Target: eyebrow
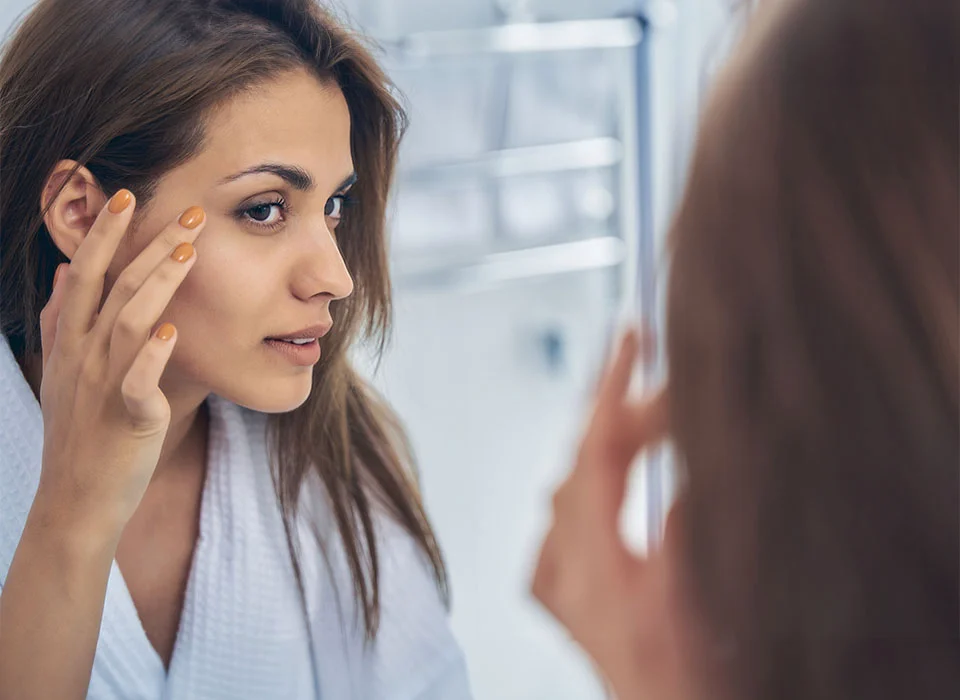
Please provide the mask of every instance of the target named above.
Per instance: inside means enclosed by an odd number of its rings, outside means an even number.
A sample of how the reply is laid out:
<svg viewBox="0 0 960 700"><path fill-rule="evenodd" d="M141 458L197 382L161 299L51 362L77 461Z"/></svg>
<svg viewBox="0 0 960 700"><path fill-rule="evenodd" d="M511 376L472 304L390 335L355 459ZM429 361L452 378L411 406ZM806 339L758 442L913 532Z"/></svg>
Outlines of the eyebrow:
<svg viewBox="0 0 960 700"><path fill-rule="evenodd" d="M295 189L301 191L307 191L315 188L315 182L309 173L301 167L277 163L262 163L221 179L218 184L222 185L232 182L249 175L266 173L278 176ZM354 185L359 178L355 172L350 174L335 190L339 193Z"/></svg>

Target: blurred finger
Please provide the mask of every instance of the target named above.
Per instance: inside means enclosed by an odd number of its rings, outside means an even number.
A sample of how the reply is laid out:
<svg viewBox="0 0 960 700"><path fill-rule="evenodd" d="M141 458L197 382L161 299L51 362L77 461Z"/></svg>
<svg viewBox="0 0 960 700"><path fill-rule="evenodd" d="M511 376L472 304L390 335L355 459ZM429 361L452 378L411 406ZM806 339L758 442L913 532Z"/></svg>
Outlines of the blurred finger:
<svg viewBox="0 0 960 700"><path fill-rule="evenodd" d="M605 419L602 425L603 431L598 438L605 441L606 462L611 466L617 468L619 477L625 481L629 467L633 465L638 454L655 446L669 436L669 420L665 390L661 389L657 393L638 402L630 402L620 406L615 414Z"/></svg>
<svg viewBox="0 0 960 700"><path fill-rule="evenodd" d="M601 381L598 397L598 405L608 405L621 400L626 394L628 389L639 347L639 340L636 331L632 328L627 330L619 345L616 355L605 372Z"/></svg>
<svg viewBox="0 0 960 700"><path fill-rule="evenodd" d="M630 403L624 408L622 424L623 430L633 436L637 444L636 450L655 443L666 438L670 432L668 396L667 385L663 385L652 394L635 403Z"/></svg>

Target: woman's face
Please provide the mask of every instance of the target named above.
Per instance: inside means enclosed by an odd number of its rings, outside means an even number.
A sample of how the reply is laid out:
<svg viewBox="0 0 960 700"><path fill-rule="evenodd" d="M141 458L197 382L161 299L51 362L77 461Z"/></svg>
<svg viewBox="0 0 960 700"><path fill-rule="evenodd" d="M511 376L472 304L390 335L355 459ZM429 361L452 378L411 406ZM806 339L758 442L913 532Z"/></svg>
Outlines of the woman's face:
<svg viewBox="0 0 960 700"><path fill-rule="evenodd" d="M322 83L305 70L296 70L236 98L217 110L209 120L203 152L163 177L128 245L122 246L106 277L108 289L129 262L165 227L190 206L199 205L206 212L206 224L195 245L198 259L161 318L178 327L178 341L160 387L167 393L200 402L210 391L241 405L268 413L290 411L304 402L310 393L313 364L299 364L264 339L331 323L330 303L351 294L354 285L338 249L335 235L346 193L354 177L350 145L350 119L345 99L337 87Z"/></svg>

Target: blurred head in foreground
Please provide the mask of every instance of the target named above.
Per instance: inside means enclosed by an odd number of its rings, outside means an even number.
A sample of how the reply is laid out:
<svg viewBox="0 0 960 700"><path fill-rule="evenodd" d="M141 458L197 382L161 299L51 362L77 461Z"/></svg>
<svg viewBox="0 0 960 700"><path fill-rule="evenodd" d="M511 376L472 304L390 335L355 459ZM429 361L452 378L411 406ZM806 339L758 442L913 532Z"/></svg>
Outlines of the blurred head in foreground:
<svg viewBox="0 0 960 700"><path fill-rule="evenodd" d="M775 699L960 698L960 441L958 409L960 350L958 103L960 96L960 5L952 0L786 0L762 4L711 97L683 204L673 230L668 322L670 425L685 483L678 521L679 579L684 582L684 603L699 628L689 659L703 672L702 696Z"/></svg>

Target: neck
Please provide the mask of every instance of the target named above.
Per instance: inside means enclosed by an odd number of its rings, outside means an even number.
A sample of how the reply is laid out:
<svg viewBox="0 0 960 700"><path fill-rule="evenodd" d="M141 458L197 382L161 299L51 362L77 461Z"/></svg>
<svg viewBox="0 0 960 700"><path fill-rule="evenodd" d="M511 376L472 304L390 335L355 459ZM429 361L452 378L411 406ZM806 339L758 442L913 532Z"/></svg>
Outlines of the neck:
<svg viewBox="0 0 960 700"><path fill-rule="evenodd" d="M195 464L198 458L205 467L206 455L205 451L209 418L204 397L168 396L171 409L171 419L154 475L153 480L184 466ZM42 355L34 355L16 359L38 402L40 401L40 389L42 378Z"/></svg>

